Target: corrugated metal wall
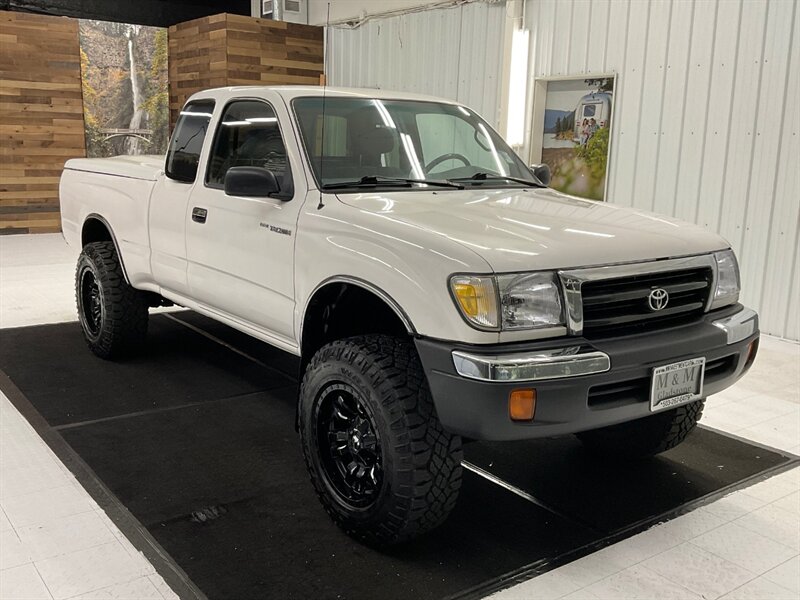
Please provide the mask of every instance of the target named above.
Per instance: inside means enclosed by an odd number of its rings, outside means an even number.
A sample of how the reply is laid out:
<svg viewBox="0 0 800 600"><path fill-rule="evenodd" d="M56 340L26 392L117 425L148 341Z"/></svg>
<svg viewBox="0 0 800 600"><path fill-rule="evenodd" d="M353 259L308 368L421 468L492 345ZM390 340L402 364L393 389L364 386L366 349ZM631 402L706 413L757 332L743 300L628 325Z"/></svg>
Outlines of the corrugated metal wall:
<svg viewBox="0 0 800 600"><path fill-rule="evenodd" d="M800 74L800 13L796 0L676 0L672 1L604 0L527 0L526 21L531 31L531 78L599 72L618 73L608 198L615 203L654 211L698 223L725 236L739 255L742 273L743 301L759 310L763 332L800 340L800 263L800 120L798 78Z"/></svg>
<svg viewBox="0 0 800 600"><path fill-rule="evenodd" d="M794 0L526 0L526 26L531 30L530 91L534 78L607 72L617 72L616 106L609 174L609 201L694 221L727 237L740 258L743 282L742 301L760 311L763 332L800 340L800 222L800 9ZM498 125L503 57L502 37L506 21L504 5L469 4L461 7L371 21L357 30L334 29L331 33L331 83L409 90L459 99Z"/></svg>
<svg viewBox="0 0 800 600"><path fill-rule="evenodd" d="M501 89L505 4L473 3L445 9L440 9L369 21L357 29L334 27L328 28L329 42L328 74L331 85L392 89L433 95L457 100L481 113L490 123L497 125Z"/></svg>

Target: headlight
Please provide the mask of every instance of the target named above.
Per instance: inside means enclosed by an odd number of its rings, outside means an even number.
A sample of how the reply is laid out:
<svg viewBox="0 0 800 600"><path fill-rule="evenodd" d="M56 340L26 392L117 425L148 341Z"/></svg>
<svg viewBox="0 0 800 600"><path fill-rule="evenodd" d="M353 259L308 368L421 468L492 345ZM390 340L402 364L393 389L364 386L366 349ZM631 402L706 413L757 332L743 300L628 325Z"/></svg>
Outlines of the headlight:
<svg viewBox="0 0 800 600"><path fill-rule="evenodd" d="M714 293L714 298L711 305L711 310L732 304L738 301L740 289L740 280L738 264L734 252L730 250L714 253L717 269L717 276L716 287Z"/></svg>
<svg viewBox="0 0 800 600"><path fill-rule="evenodd" d="M538 272L495 276L470 276L458 275L451 278L450 286L457 305L465 319L471 324L480 329L499 330L520 330L563 325L563 312L558 280L553 272Z"/></svg>
<svg viewBox="0 0 800 600"><path fill-rule="evenodd" d="M559 325L562 321L562 304L557 282L553 273L540 272L498 276L499 293L502 312L502 329L507 330L527 329Z"/></svg>

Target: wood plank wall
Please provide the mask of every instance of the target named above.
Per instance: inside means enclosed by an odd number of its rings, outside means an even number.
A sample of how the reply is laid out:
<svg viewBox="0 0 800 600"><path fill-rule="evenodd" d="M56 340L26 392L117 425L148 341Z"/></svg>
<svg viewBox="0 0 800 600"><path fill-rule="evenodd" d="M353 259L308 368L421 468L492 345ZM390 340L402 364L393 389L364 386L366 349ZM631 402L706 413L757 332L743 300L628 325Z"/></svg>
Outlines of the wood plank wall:
<svg viewBox="0 0 800 600"><path fill-rule="evenodd" d="M58 183L64 162L69 158L86 156L81 86L78 20L16 12L0 11L0 233L60 232ZM319 84L324 65L323 28L227 14L220 14L176 25L169 29L170 116L173 125L180 109L191 94L204 89L229 85L248 85Z"/></svg>
<svg viewBox="0 0 800 600"><path fill-rule="evenodd" d="M323 43L324 29L320 27L232 15L227 15L227 41L228 85L318 85L324 68L324 50Z"/></svg>
<svg viewBox="0 0 800 600"><path fill-rule="evenodd" d="M170 124L175 124L179 112L189 96L200 90L227 85L226 30L226 14L219 14L178 24L170 27L168 33L168 64Z"/></svg>
<svg viewBox="0 0 800 600"><path fill-rule="evenodd" d="M324 28L228 14L220 14L180 24L169 28L169 50L170 107L171 123L175 122L179 111L191 94L207 88L231 85L288 85L293 84L318 85L324 68Z"/></svg>
<svg viewBox="0 0 800 600"><path fill-rule="evenodd" d="M60 232L58 182L65 160L85 156L84 128L81 84L78 21L74 19L0 11L0 233Z"/></svg>

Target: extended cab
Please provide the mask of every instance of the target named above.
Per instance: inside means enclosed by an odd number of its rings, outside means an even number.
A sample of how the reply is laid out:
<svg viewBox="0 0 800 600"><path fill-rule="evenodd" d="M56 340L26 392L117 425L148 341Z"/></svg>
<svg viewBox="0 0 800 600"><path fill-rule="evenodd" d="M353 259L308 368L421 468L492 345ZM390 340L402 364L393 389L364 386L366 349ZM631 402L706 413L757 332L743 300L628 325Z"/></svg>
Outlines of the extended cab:
<svg viewBox="0 0 800 600"><path fill-rule="evenodd" d="M724 239L699 227L649 213L568 196L546 187L550 172L543 166L529 168L475 111L447 100L370 90L253 87L216 89L194 94L180 113L166 156L69 160L60 185L63 232L69 243L82 249L76 274L77 313L90 349L103 358L115 358L143 346L149 307L169 303L185 306L302 358L298 426L311 479L327 512L350 534L370 543L398 543L442 523L455 503L461 481L462 441L514 440L574 433L593 450L625 457L662 452L681 442L696 426L706 397L733 384L753 363L759 338L757 314L740 304L737 260Z"/></svg>

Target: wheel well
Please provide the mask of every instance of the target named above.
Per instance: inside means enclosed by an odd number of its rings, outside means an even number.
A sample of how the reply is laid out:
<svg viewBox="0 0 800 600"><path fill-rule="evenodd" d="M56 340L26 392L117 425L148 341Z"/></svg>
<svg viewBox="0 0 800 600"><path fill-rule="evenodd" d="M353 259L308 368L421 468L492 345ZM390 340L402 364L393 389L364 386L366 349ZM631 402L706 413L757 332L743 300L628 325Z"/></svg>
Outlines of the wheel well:
<svg viewBox="0 0 800 600"><path fill-rule="evenodd" d="M120 249L110 227L102 217L90 215L84 222L81 233L81 246L82 248L91 243L98 242L111 242L114 244L120 264L125 282L129 283L127 272L121 254ZM157 294L152 294L148 292L149 301L149 306L167 306L172 305Z"/></svg>
<svg viewBox="0 0 800 600"><path fill-rule="evenodd" d="M104 241L114 241L113 237L109 228L101 219L91 217L85 221L82 229L81 240L81 245L82 247L90 243Z"/></svg>
<svg viewBox="0 0 800 600"><path fill-rule="evenodd" d="M372 291L353 283L335 282L326 285L315 292L309 304L304 317L302 331L302 369L321 347L334 340L365 334L384 334L400 337L410 336L409 328L394 309L382 298Z"/></svg>

